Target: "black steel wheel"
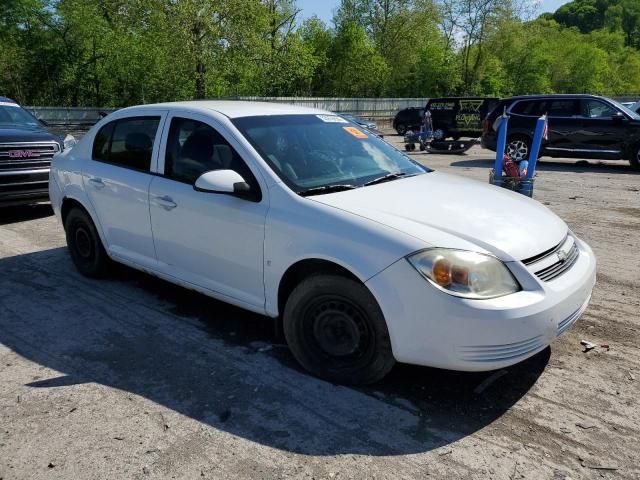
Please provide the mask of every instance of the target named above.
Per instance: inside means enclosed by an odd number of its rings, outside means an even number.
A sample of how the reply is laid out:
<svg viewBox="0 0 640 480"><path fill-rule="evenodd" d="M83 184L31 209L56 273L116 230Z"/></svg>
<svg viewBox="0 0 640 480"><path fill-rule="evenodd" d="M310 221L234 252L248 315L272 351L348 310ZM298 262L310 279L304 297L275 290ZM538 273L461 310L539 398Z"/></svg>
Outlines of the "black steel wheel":
<svg viewBox="0 0 640 480"><path fill-rule="evenodd" d="M107 272L109 264L109 258L102 244L101 240L94 224L87 212L80 208L75 207L71 210L66 217L64 226L68 248L72 259L77 269L84 275L90 277L103 277Z"/></svg>
<svg viewBox="0 0 640 480"><path fill-rule="evenodd" d="M294 356L302 366L317 376L333 382L352 385L373 383L385 376L395 363L385 320L375 299L365 286L354 280L336 275L317 275L305 279L294 289L285 306L283 318L285 337Z"/></svg>
<svg viewBox="0 0 640 480"><path fill-rule="evenodd" d="M406 125L402 123L398 123L396 126L396 130L399 135L403 135L405 134L407 130L407 126Z"/></svg>

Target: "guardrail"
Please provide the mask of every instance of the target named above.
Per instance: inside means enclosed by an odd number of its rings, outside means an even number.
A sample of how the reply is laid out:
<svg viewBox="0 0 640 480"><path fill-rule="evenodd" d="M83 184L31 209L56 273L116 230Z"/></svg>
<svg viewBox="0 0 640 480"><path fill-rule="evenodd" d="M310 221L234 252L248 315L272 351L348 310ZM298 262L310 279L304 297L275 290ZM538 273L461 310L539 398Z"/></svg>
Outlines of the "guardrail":
<svg viewBox="0 0 640 480"><path fill-rule="evenodd" d="M402 109L409 107L421 107L427 104L428 98L343 98L321 97L272 97L239 96L224 98L228 100L265 101L269 102L286 103L316 108L341 113L348 113L376 121L382 126L388 126L397 112ZM102 118L102 113L110 113L118 109L113 108L93 107L55 107L31 106L26 108L32 112L35 116L45 121L52 126L78 130L87 129ZM614 97L619 101L631 101L639 97L630 96Z"/></svg>
<svg viewBox="0 0 640 480"><path fill-rule="evenodd" d="M87 107L52 107L29 106L24 107L37 117L52 126L79 127L84 127L88 128L98 122L102 117L101 113L109 114L117 109L111 108Z"/></svg>
<svg viewBox="0 0 640 480"><path fill-rule="evenodd" d="M332 111L340 113L348 113L384 123L390 122L399 110L409 107L420 107L426 105L428 98L341 98L319 97L265 97L239 96L224 99L229 100L264 101L269 102L286 103ZM118 109L97 107L63 107L30 106L24 107L39 118L56 127L81 128L88 128L94 124L102 118L101 113L110 113Z"/></svg>

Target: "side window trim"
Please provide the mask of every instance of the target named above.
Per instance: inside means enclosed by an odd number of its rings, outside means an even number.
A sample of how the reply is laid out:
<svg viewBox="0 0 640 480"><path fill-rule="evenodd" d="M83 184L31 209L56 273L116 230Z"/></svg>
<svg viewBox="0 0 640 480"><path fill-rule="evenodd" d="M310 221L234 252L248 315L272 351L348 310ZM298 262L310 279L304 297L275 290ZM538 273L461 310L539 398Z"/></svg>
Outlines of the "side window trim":
<svg viewBox="0 0 640 480"><path fill-rule="evenodd" d="M539 102L546 102L545 108L548 112L543 112L538 115L531 115L519 113L511 113L509 114L524 117L538 118L545 113L548 113L549 103L555 100L561 101L565 100L574 102L574 109L577 105L578 109L576 115L570 116L564 116L550 115L550 117L560 119L573 119L577 117L583 118L581 110L581 102L590 100L589 99L575 98L539 98L532 101ZM514 102L511 107L506 110L511 111L516 105L522 102L531 101L529 100L522 99Z"/></svg>

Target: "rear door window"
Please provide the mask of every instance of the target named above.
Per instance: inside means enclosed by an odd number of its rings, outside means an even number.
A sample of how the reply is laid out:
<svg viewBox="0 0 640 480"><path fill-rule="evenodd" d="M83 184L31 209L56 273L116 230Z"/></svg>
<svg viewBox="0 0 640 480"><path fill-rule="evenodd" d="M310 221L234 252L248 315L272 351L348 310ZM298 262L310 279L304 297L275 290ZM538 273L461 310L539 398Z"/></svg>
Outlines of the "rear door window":
<svg viewBox="0 0 640 480"><path fill-rule="evenodd" d="M571 117L579 115L579 100L575 99L554 99L546 102L546 111L550 117Z"/></svg>
<svg viewBox="0 0 640 480"><path fill-rule="evenodd" d="M524 101L520 101L514 105L511 111L515 114L530 116L539 116L543 114L543 107L546 102L539 100L526 100Z"/></svg>
<svg viewBox="0 0 640 480"><path fill-rule="evenodd" d="M148 172L150 168L154 141L160 120L159 116L148 117L135 117L116 120L104 126L95 137L93 148L93 159L99 161L113 164L127 168Z"/></svg>

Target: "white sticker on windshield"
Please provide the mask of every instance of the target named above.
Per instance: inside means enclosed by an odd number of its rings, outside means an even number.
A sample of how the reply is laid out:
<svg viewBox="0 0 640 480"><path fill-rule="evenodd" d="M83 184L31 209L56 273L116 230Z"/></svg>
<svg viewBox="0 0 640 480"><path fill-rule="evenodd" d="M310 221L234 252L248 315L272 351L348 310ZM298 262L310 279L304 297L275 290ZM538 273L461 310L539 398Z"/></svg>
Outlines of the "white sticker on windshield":
<svg viewBox="0 0 640 480"><path fill-rule="evenodd" d="M347 120L339 116L333 115L316 115L316 117L326 123L349 123Z"/></svg>

